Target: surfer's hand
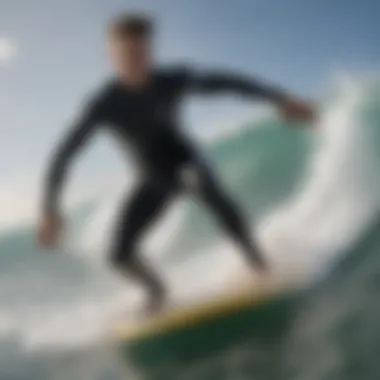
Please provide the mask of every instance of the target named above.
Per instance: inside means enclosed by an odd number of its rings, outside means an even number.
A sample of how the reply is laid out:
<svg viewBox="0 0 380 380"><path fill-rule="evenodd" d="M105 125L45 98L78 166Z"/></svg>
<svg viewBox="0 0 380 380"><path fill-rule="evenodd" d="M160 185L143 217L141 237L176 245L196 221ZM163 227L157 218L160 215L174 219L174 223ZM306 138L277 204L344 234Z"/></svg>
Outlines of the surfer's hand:
<svg viewBox="0 0 380 380"><path fill-rule="evenodd" d="M57 247L61 236L62 230L62 226L63 226L61 218L58 214L50 213L52 214L44 214L41 219L38 229L38 240L40 247L48 249L52 249Z"/></svg>
<svg viewBox="0 0 380 380"><path fill-rule="evenodd" d="M312 104L307 102L294 99L288 99L281 103L280 108L281 113L283 118L288 122L293 122L310 123L315 120L315 110Z"/></svg>

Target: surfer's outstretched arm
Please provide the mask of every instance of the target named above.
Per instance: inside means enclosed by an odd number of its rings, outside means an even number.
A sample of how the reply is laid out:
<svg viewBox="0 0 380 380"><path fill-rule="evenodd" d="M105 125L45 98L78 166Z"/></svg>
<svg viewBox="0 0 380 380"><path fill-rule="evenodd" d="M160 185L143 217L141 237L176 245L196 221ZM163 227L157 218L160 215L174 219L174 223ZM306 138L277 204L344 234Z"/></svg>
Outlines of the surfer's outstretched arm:
<svg viewBox="0 0 380 380"><path fill-rule="evenodd" d="M216 94L229 92L248 97L271 101L277 104L285 102L289 97L282 89L266 84L262 81L251 78L241 74L226 72L202 72L188 71L187 76L187 84L192 91L203 94Z"/></svg>
<svg viewBox="0 0 380 380"><path fill-rule="evenodd" d="M91 107L84 110L84 111L71 128L68 134L61 140L57 149L54 154L48 170L42 202L41 218L38 230L38 239L41 246L47 248L56 248L62 231L62 225L59 207L60 196L66 177L67 170L72 160L94 132L99 121L98 112L98 108Z"/></svg>
<svg viewBox="0 0 380 380"><path fill-rule="evenodd" d="M184 69L183 77L183 86L191 92L202 94L208 94L231 93L237 94L252 99L258 99L271 102L279 107L284 118L288 121L294 121L309 122L314 120L314 109L312 105L307 102L298 99L280 88L267 84L263 81L248 77L242 74L225 72L199 72Z"/></svg>
<svg viewBox="0 0 380 380"><path fill-rule="evenodd" d="M53 155L48 171L46 179L45 190L43 201L43 212L51 214L57 212L59 202L59 198L65 181L68 167L74 157L88 140L95 130L97 120L92 111L85 111L83 115L81 115L70 129L68 133L60 142L57 149Z"/></svg>

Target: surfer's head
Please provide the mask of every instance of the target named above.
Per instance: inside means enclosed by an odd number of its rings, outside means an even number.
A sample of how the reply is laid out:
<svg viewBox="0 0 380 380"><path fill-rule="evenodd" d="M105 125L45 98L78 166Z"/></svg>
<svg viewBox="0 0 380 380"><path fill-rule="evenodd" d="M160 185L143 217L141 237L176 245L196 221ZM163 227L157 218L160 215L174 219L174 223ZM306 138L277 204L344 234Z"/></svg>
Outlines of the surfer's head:
<svg viewBox="0 0 380 380"><path fill-rule="evenodd" d="M112 62L119 76L129 84L138 86L145 83L148 77L151 63L151 40L153 32L153 21L147 16L135 14L122 14L111 22L109 29L109 45Z"/></svg>

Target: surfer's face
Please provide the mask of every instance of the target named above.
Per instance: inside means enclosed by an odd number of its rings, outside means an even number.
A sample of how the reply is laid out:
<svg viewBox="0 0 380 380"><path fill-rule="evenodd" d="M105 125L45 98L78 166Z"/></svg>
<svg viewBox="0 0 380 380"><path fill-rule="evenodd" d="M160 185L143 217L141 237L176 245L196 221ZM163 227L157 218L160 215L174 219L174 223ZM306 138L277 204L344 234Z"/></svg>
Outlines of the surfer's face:
<svg viewBox="0 0 380 380"><path fill-rule="evenodd" d="M149 75L151 57L150 46L150 42L149 38L142 36L131 35L129 36L111 36L109 45L110 49L111 58L115 69L122 80L127 82L132 85L141 85L146 81Z"/></svg>

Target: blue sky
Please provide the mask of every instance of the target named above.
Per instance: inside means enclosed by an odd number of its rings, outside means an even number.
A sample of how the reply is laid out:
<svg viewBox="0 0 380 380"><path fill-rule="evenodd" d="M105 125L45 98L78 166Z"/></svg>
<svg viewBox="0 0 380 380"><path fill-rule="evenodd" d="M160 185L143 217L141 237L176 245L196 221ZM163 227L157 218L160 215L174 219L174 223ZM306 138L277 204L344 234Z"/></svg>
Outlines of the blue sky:
<svg viewBox="0 0 380 380"><path fill-rule="evenodd" d="M157 57L162 62L191 62L200 68L224 67L259 75L307 97L317 97L325 88L331 75L340 70L359 71L376 70L380 63L379 26L380 3L376 0L148 0L0 0L0 140L1 146L0 177L0 195L11 192L9 183L23 184L24 192L26 180L42 169L43 162L51 149L51 145L63 131L80 106L88 91L98 86L109 70L104 42L106 24L111 17L123 10L145 10L155 14L161 30L157 40ZM193 103L186 114L187 125L191 128L203 128L246 112L250 107L249 103L240 105L225 99L202 104ZM88 176L109 170L119 171L119 158L106 143L98 142L84 158L83 176Z"/></svg>

